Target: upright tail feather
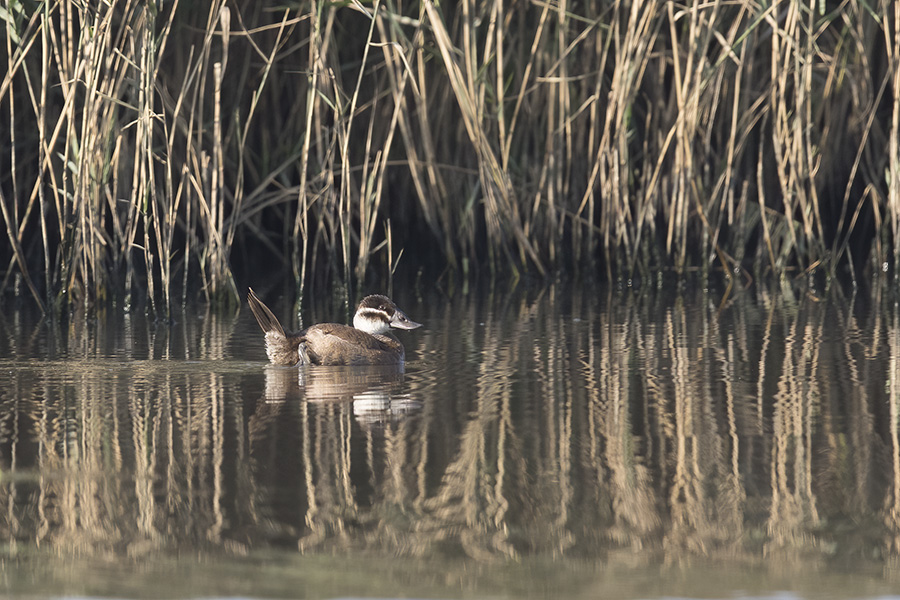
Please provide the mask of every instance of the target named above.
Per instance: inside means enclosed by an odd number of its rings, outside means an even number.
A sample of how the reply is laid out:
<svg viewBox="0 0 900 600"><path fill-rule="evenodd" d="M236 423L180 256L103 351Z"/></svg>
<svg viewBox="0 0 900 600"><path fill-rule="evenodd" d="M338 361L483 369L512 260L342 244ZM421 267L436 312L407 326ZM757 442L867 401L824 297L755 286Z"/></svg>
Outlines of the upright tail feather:
<svg viewBox="0 0 900 600"><path fill-rule="evenodd" d="M278 320L270 310L256 295L252 288L248 288L249 292L247 297L250 308L262 330L267 334L273 332L285 337L284 329Z"/></svg>
<svg viewBox="0 0 900 600"><path fill-rule="evenodd" d="M248 301L251 310L265 334L266 348L267 355L273 364L283 366L294 366L301 360L302 344L304 340L302 334L286 334L281 324L271 311L259 299L253 290L249 288Z"/></svg>

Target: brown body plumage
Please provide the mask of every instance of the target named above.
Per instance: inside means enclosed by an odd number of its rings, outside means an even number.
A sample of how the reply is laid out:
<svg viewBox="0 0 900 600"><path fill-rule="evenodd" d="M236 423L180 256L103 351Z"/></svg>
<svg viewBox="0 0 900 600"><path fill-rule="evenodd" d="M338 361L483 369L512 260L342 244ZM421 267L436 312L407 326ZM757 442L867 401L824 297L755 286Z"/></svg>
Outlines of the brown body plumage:
<svg viewBox="0 0 900 600"><path fill-rule="evenodd" d="M362 300L354 317L354 327L332 323L317 324L299 332L286 332L272 312L261 302L251 288L248 294L248 303L265 335L267 356L274 365L291 366L298 364L333 365L400 365L405 359L405 351L398 339L390 332L390 328L413 329L421 325L410 320L389 298L379 295L368 296Z"/></svg>

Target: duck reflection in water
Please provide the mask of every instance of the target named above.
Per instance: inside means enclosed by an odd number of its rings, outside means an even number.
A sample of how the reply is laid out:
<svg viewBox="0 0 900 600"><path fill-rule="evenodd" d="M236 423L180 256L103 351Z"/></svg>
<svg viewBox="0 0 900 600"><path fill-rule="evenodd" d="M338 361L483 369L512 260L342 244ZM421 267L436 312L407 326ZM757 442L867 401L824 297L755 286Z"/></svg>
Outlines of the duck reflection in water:
<svg viewBox="0 0 900 600"><path fill-rule="evenodd" d="M311 366L299 369L288 369L269 366L265 369L265 404L271 407L280 406L290 401L299 400L317 404L348 403L352 406L353 415L361 425L368 426L392 422L418 412L423 407L422 403L411 398L404 383L404 371L402 365L364 365L331 367Z"/></svg>

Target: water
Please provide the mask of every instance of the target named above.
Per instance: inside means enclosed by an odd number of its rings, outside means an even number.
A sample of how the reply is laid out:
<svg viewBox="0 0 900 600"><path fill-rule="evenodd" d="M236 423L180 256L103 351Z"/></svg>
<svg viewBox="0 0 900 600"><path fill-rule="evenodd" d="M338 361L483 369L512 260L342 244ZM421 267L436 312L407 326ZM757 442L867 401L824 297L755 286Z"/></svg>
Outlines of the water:
<svg viewBox="0 0 900 600"><path fill-rule="evenodd" d="M656 598L661 597L897 597L900 580L900 311L891 300L768 288L697 290L689 286L639 291L557 285L538 289L497 290L447 297L436 290L413 290L395 299L424 328L400 334L409 358L404 372L381 368L275 368L266 363L261 334L247 307L232 316L189 310L171 328L113 310L52 325L24 309L4 310L0 325L0 594L17 596L230 597ZM347 319L338 306L307 306L308 322ZM294 312L273 291L263 297L280 317Z"/></svg>

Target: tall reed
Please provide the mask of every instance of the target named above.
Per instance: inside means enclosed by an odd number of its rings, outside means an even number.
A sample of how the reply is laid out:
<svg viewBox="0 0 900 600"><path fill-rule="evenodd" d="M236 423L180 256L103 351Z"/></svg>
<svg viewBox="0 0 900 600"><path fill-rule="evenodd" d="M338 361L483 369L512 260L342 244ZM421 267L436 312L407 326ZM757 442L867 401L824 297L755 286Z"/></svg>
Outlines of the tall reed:
<svg viewBox="0 0 900 600"><path fill-rule="evenodd" d="M0 206L5 225L3 290L15 277L40 304L93 300L115 290L148 295L161 315L171 310L173 289L197 282L209 301L237 299L233 251L240 247L244 268L275 258L293 269L298 287L335 280L364 284L370 275L389 277L397 265L387 250L407 250L402 261L456 271L519 275L581 270L610 278L672 267L780 274L810 272L869 274L894 269L900 253L900 133L900 12L885 0L876 11L867 3L654 2L536 3L464 0L456 5L388 0L365 5L312 2L274 11L253 2L217 0L208 6L116 0L96 5L61 0L39 4L8 3L0 11L8 67L1 81Z"/></svg>

